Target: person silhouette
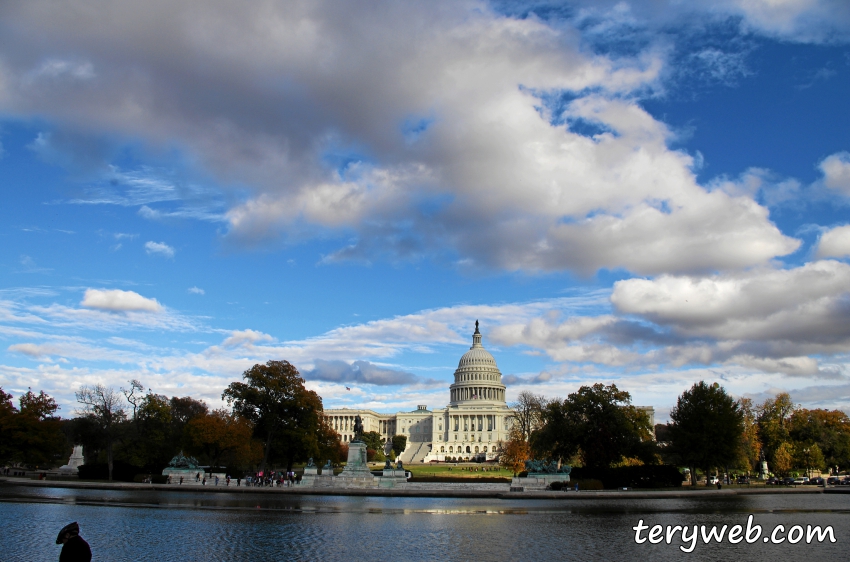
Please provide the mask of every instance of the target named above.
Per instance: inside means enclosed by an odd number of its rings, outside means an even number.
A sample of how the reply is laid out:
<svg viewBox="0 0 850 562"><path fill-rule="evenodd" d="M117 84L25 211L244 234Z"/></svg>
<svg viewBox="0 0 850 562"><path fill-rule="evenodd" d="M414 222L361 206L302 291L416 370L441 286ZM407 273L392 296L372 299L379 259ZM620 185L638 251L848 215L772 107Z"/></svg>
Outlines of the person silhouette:
<svg viewBox="0 0 850 562"><path fill-rule="evenodd" d="M56 543L63 545L60 555L59 562L90 562L92 558L91 550L89 545L83 538L79 536L79 526L77 522L73 522L62 528L57 536Z"/></svg>

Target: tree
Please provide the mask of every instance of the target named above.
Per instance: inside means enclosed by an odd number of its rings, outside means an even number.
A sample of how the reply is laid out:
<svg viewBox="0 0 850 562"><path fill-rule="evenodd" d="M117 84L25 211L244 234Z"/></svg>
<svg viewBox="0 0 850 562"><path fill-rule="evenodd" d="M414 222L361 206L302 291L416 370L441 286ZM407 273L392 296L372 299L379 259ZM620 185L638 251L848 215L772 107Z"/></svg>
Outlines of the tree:
<svg viewBox="0 0 850 562"><path fill-rule="evenodd" d="M510 430L508 440L500 444L499 465L504 468L511 471L515 476L525 468L525 461L531 459L531 450L522 430L519 425L513 425Z"/></svg>
<svg viewBox="0 0 850 562"><path fill-rule="evenodd" d="M209 413L209 407L202 401L189 397L172 397L170 400L171 418L172 416L171 429L172 439L174 444L189 445L183 441L183 432L186 425L190 420L197 416Z"/></svg>
<svg viewBox="0 0 850 562"><path fill-rule="evenodd" d="M255 434L262 438L264 445L264 456L259 470L264 472L274 443L290 469L294 458L318 451L318 437L322 407L321 399L315 392L306 390L297 369L287 361L269 361L265 365L257 364L243 373L244 382L232 382L221 396L228 404L233 406L233 410L253 423Z"/></svg>
<svg viewBox="0 0 850 562"><path fill-rule="evenodd" d="M393 451L398 457L405 450L407 442L407 435L395 435L392 437Z"/></svg>
<svg viewBox="0 0 850 562"><path fill-rule="evenodd" d="M791 444L787 442L782 442L776 449L773 456L773 471L782 476L787 476L792 467L793 459L793 448Z"/></svg>
<svg viewBox="0 0 850 562"><path fill-rule="evenodd" d="M790 440L788 422L791 415L796 409L788 393L781 393L772 399L768 399L757 409L758 431L761 445L769 462L774 462L773 456L780 445Z"/></svg>
<svg viewBox="0 0 850 562"><path fill-rule="evenodd" d="M794 459L797 466L803 468L808 476L811 469L816 468L818 472L822 471L826 464L822 452L817 444L812 444L798 443L795 448L794 453Z"/></svg>
<svg viewBox="0 0 850 562"><path fill-rule="evenodd" d="M818 409L814 410L798 409L791 414L787 422L789 436L794 442L804 444L808 446L816 444L824 457L824 465L831 467L845 467L850 466L850 419L844 411Z"/></svg>
<svg viewBox="0 0 850 562"><path fill-rule="evenodd" d="M112 388L99 384L92 387L83 386L75 393L77 401L82 404L81 415L88 417L95 424L104 440L106 445L109 480L112 481L113 465L113 452L114 444L117 439L121 423L126 420L126 414L123 408L118 394Z"/></svg>
<svg viewBox="0 0 850 562"><path fill-rule="evenodd" d="M361 438L366 444L368 449L372 449L376 451L383 451L383 445L381 437L379 433L374 431L369 432L364 432Z"/></svg>
<svg viewBox="0 0 850 562"><path fill-rule="evenodd" d="M144 388L140 381L133 379L128 381L130 385L129 388L122 388L120 389L132 407L132 419L135 421L137 417L137 410L138 408L144 400Z"/></svg>
<svg viewBox="0 0 850 562"><path fill-rule="evenodd" d="M14 421L14 417L17 411L12 402L12 395L7 393L0 386L0 463L5 463L11 460L14 454L14 444L12 440L12 430Z"/></svg>
<svg viewBox="0 0 850 562"><path fill-rule="evenodd" d="M172 438L171 430L172 424L172 417L170 401L166 396L149 392L137 402L134 428L136 433L130 457L134 464L145 467L149 470L161 470L175 454L179 446Z"/></svg>
<svg viewBox="0 0 850 562"><path fill-rule="evenodd" d="M234 413L230 413L223 409L218 409L209 413L196 416L189 421L185 429L187 439L191 444L190 451L205 454L213 466L220 466L221 460L224 456L231 456L237 462L233 464L240 464L251 456L251 445L253 428L249 421Z"/></svg>
<svg viewBox="0 0 850 562"><path fill-rule="evenodd" d="M39 466L55 464L68 450L61 420L55 416L58 406L53 398L41 391L37 395L30 390L19 398L19 409L14 408L11 402L11 396L0 390L0 449L3 453L3 459L22 463L28 466Z"/></svg>
<svg viewBox="0 0 850 562"><path fill-rule="evenodd" d="M741 439L743 432L743 415L737 403L716 383L710 386L701 380L678 397L677 404L671 411L670 416L672 423L670 430L672 443L680 457L691 468L692 484L696 484L696 467L702 468L708 475L710 469L731 464L739 453Z"/></svg>
<svg viewBox="0 0 850 562"><path fill-rule="evenodd" d="M509 406L514 410L513 420L515 426L517 426L522 435L524 440L528 441L532 433L540 426L542 413L547 402L544 396L540 395L536 395L527 391L523 391L518 395L517 400Z"/></svg>
<svg viewBox="0 0 850 562"><path fill-rule="evenodd" d="M738 401L738 407L742 414L743 425L743 429L739 453L736 465L747 471L755 470L759 462L761 447L758 430L757 413L751 399L747 398L740 398Z"/></svg>
<svg viewBox="0 0 850 562"><path fill-rule="evenodd" d="M591 387L583 386L563 401L555 400L547 404L541 414L542 426L532 434L531 444L533 452L539 457L549 456L563 460L579 454L584 466L592 468L606 468L626 457L633 457L647 463L657 463L652 436L652 429L647 414L631 405L631 398L628 392L618 390L615 385L605 386L598 383Z"/></svg>

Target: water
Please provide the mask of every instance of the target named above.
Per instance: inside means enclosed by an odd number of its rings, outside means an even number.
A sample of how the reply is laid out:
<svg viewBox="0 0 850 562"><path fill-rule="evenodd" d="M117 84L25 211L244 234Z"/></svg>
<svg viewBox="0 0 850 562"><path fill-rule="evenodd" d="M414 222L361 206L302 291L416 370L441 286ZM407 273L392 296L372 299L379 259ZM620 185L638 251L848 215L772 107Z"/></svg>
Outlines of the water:
<svg viewBox="0 0 850 562"><path fill-rule="evenodd" d="M292 496L277 494L223 494L142 491L57 489L0 486L0 559L10 561L57 560L60 548L54 542L59 528L72 521L79 521L84 538L93 546L94 560L221 561L262 560L348 561L385 560L416 561L449 560L631 560L638 556L646 560L801 560L850 560L850 495L787 495L719 496L690 499L610 499L530 500ZM680 539L668 544L635 544L633 528L641 518L649 525L745 525L749 513L768 532L776 525L832 525L837 543L763 544L698 543L690 555L679 551Z"/></svg>

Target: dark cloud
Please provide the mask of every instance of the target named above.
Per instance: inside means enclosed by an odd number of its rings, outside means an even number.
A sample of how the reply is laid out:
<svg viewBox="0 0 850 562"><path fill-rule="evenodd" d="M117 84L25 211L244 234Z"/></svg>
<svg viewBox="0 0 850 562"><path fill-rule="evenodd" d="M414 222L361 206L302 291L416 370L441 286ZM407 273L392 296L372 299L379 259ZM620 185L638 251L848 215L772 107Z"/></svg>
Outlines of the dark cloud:
<svg viewBox="0 0 850 562"><path fill-rule="evenodd" d="M418 382L417 377L410 373L402 371L380 367L366 361L355 361L350 364L340 360L329 361L317 359L313 370L303 373L305 380L319 380L333 382L353 382L383 386L409 384Z"/></svg>

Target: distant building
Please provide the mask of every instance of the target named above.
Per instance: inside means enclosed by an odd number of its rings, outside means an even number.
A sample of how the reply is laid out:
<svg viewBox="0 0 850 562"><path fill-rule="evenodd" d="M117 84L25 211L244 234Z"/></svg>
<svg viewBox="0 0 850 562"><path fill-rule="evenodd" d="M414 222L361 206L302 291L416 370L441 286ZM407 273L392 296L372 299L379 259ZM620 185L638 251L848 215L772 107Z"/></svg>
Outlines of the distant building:
<svg viewBox="0 0 850 562"><path fill-rule="evenodd" d="M398 434L407 436L407 447L400 457L404 463L455 460L461 461L492 460L498 456L499 442L507 440L514 412L506 403L506 388L502 381L502 375L493 356L483 346L477 320L472 339L472 347L461 357L454 375L454 382L450 387L450 402L446 408L430 410L424 405L419 405L415 411L381 414L369 409L353 409L345 408L324 410L324 414L345 443L354 439L353 429L355 416L360 415L365 432L376 431L384 440ZM639 407L647 412L654 424L654 411L652 407Z"/></svg>

